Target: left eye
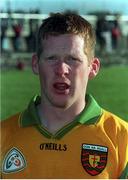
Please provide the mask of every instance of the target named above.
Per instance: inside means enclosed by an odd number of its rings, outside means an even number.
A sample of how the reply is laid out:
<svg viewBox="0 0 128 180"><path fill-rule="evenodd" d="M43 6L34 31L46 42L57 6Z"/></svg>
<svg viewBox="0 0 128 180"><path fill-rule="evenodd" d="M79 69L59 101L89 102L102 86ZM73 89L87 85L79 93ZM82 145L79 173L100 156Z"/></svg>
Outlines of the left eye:
<svg viewBox="0 0 128 180"><path fill-rule="evenodd" d="M73 64L77 64L83 62L77 58L71 57L69 57L67 61L68 63Z"/></svg>
<svg viewBox="0 0 128 180"><path fill-rule="evenodd" d="M77 58L70 57L69 60L73 61L77 61Z"/></svg>

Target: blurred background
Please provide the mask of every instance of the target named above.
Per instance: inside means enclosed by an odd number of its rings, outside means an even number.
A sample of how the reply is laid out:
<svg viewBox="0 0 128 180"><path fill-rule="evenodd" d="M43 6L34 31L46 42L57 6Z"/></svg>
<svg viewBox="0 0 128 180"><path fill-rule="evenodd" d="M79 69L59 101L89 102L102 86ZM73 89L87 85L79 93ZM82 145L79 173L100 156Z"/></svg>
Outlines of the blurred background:
<svg viewBox="0 0 128 180"><path fill-rule="evenodd" d="M31 0L1 0L0 5L0 19L1 29L0 33L1 39L1 56L0 60L1 74L1 119L4 119L11 115L24 109L30 99L34 94L39 93L39 85L38 78L32 74L31 67L31 57L33 52L35 52L36 44L36 34L39 26L44 18L48 17L50 13L55 12L71 11L81 15L91 23L95 29L97 41L96 50L96 55L101 61L101 70L98 76L94 80L90 81L88 88L88 92L94 95L96 99L102 107L116 114L122 118L128 121L128 0L118 0L114 1L108 0Z"/></svg>

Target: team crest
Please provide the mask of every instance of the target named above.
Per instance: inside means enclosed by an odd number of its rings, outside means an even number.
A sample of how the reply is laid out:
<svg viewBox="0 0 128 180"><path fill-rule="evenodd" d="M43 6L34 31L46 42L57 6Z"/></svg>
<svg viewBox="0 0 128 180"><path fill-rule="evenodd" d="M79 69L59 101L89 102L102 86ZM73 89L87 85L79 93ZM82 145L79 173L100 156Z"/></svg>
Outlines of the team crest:
<svg viewBox="0 0 128 180"><path fill-rule="evenodd" d="M107 162L108 148L103 146L87 144L82 144L81 160L83 168L84 168L86 172L93 176L95 176L99 174L103 171L106 166Z"/></svg>
<svg viewBox="0 0 128 180"><path fill-rule="evenodd" d="M16 148L12 148L12 149L8 151L4 159L3 163L3 167L2 169L4 173L8 173L17 172L23 170L26 166L26 162L24 157L22 153Z"/></svg>

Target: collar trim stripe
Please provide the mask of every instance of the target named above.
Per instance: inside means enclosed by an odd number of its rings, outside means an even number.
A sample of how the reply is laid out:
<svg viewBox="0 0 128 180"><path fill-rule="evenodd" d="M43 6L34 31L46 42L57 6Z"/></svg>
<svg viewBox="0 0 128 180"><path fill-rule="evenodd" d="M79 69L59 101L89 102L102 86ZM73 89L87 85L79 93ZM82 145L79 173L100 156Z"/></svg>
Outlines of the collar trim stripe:
<svg viewBox="0 0 128 180"><path fill-rule="evenodd" d="M97 122L99 118L102 114L103 113L101 108L97 103L94 98L90 95L88 95L86 96L86 100L87 104L83 111L77 116L75 120L62 128L55 133L54 135L47 130L41 123L41 121L38 114L36 106L38 104L41 102L41 98L37 95L33 97L29 104L27 109L21 114L20 119L20 125L21 127L34 126L45 136L48 138L54 137L55 138L59 139L62 137L73 128L78 125L81 124L83 124L88 125L93 124Z"/></svg>

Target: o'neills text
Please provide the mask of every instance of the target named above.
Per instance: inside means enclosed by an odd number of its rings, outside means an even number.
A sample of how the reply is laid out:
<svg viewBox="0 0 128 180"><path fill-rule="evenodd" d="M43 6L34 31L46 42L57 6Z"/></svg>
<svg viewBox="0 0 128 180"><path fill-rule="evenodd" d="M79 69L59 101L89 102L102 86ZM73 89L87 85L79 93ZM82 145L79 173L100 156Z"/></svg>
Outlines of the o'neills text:
<svg viewBox="0 0 128 180"><path fill-rule="evenodd" d="M66 151L67 149L67 145L65 144L49 143L44 143L40 144L40 150L51 150L62 151Z"/></svg>

